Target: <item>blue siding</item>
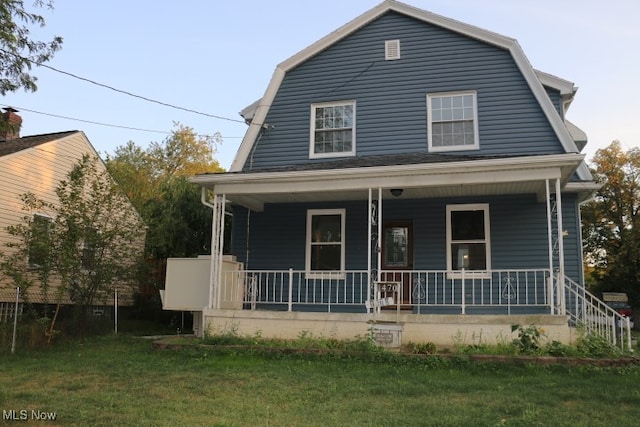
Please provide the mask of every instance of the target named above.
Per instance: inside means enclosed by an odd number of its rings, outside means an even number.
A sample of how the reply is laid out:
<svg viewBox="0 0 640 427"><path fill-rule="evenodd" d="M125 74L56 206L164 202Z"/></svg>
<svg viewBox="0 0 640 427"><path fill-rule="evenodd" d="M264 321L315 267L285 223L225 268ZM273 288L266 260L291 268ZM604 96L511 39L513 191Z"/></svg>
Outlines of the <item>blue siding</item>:
<svg viewBox="0 0 640 427"><path fill-rule="evenodd" d="M563 229L569 233L564 238L565 268L565 274L578 283L584 283L582 259L582 247L579 205L576 194L562 194L563 216Z"/></svg>
<svg viewBox="0 0 640 427"><path fill-rule="evenodd" d="M478 41L396 13L388 13L292 70L285 76L265 121L274 127L262 136L245 166L245 170L321 161L308 159L309 145L310 103L356 99L356 152L361 156L388 153L426 152L427 146L426 94L446 91L477 90L480 149L469 154L497 155L502 154L562 154L563 149L540 107L508 51ZM401 45L401 60L384 61L384 41L399 38ZM555 97L554 104L558 107L559 97Z"/></svg>
<svg viewBox="0 0 640 427"><path fill-rule="evenodd" d="M492 269L533 269L548 268L548 252L546 204L537 202L534 194L509 196L449 199L386 200L383 207L384 221L409 220L413 222L414 245L414 270L446 270L446 204L488 203L490 216ZM367 201L356 202L266 205L264 212L251 212L249 220L250 226L249 239L246 232L247 210L237 207L234 214L233 254L245 263L247 251L246 243L249 242L249 263L245 268L259 270L305 270L306 215L308 209L346 208L346 270L365 270L367 266ZM563 195L563 227L569 234L564 238L566 269L567 275L576 280L581 280L578 203L574 195Z"/></svg>
<svg viewBox="0 0 640 427"><path fill-rule="evenodd" d="M545 86L544 88L547 94L559 115L564 119L564 115L562 102L562 98L559 91Z"/></svg>

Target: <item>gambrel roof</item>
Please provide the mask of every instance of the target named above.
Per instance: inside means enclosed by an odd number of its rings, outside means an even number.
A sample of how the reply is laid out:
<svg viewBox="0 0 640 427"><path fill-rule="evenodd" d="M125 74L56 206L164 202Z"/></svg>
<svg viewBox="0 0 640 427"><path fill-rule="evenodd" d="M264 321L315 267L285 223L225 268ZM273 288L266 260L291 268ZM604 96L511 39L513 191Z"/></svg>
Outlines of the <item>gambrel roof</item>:
<svg viewBox="0 0 640 427"><path fill-rule="evenodd" d="M544 113L566 153L579 153L580 151L562 118L558 113L546 92L544 86L550 87L559 91L566 107L571 101L576 90L571 82L534 70L517 41L511 38L471 25L439 15L393 0L385 1L346 24L278 65L262 98L246 108L241 113L250 124L229 171L238 171L242 169L263 126L272 103L286 74L295 68L386 13L394 12L414 18L501 48L509 52ZM577 170L581 179L590 180L591 176L585 164Z"/></svg>

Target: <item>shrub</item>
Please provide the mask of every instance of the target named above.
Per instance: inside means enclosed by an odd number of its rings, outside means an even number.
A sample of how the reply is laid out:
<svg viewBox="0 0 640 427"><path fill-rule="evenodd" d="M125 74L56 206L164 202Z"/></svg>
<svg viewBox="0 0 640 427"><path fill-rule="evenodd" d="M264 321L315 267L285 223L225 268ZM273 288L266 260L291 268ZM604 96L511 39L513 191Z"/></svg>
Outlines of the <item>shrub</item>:
<svg viewBox="0 0 640 427"><path fill-rule="evenodd" d="M536 354L541 349L540 340L544 332L545 331L533 325L526 327L516 324L512 324L511 329L512 333L518 331L518 338L513 340L514 345L521 353L528 354Z"/></svg>
<svg viewBox="0 0 640 427"><path fill-rule="evenodd" d="M435 344L431 342L423 343L416 343L411 342L407 345L407 349L412 353L415 354L434 354L437 349Z"/></svg>

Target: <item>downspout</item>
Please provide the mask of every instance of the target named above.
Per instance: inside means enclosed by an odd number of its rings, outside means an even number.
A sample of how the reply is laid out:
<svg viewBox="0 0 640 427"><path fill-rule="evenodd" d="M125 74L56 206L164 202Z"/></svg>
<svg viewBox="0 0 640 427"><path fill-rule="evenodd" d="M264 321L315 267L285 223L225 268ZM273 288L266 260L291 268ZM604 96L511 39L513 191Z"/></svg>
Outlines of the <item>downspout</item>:
<svg viewBox="0 0 640 427"><path fill-rule="evenodd" d="M586 198L578 203L578 214L579 236L580 249L579 252L580 256L581 274L581 282L586 290L586 280L584 268L585 262L584 264L583 241L582 236L583 236L582 213L582 206L596 199L594 193L590 193L589 197Z"/></svg>

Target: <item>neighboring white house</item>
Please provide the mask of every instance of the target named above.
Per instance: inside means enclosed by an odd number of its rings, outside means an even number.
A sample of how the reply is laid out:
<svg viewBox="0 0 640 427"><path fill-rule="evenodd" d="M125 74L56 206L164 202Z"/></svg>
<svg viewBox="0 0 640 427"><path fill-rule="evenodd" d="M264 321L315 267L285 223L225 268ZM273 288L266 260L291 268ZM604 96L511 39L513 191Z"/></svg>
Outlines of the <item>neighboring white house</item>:
<svg viewBox="0 0 640 427"><path fill-rule="evenodd" d="M16 240L7 231L7 226L19 224L25 215L33 215L35 220L45 222L51 219L46 212L25 212L20 196L28 192L32 193L38 198L54 204L58 201L55 191L61 180L65 179L70 170L85 155L99 158L99 155L88 139L84 132L76 130L28 136L20 136L21 118L14 109L8 108L0 117L6 124L11 124L9 128L5 126L0 134L0 251L8 253L13 249L6 246ZM15 286L9 278L0 273L0 305L6 308L15 298ZM31 303L45 303L40 292L34 291L29 297ZM132 297L130 293L124 293L118 304L131 305ZM101 161L97 163L101 171L107 170L105 164ZM113 305L113 300L103 301L103 305ZM30 260L24 259L28 265Z"/></svg>

